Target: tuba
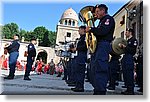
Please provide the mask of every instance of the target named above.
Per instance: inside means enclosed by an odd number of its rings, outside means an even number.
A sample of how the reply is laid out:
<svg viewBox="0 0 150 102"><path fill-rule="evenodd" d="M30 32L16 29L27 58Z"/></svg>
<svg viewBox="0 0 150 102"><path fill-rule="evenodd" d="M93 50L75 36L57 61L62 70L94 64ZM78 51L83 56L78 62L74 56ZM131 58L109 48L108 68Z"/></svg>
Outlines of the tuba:
<svg viewBox="0 0 150 102"><path fill-rule="evenodd" d="M80 10L79 17L80 21L86 24L88 25L86 26L92 27L96 26L94 24L95 19L92 13L94 8L94 6L87 6L85 7ZM90 49L90 53L94 53L96 48L97 41L95 36L92 34L94 33L88 32L86 34L86 45L88 49L89 51Z"/></svg>

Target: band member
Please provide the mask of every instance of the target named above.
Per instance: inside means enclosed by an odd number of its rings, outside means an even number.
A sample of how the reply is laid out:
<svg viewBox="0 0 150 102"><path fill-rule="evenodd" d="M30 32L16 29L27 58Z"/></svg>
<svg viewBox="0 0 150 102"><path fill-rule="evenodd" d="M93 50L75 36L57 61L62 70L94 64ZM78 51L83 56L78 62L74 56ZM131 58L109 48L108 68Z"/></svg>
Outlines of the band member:
<svg viewBox="0 0 150 102"><path fill-rule="evenodd" d="M115 85L119 75L118 76L118 72L120 69L120 61L119 63L120 56L115 54L111 53L111 60L109 62L109 84L107 88L107 89L111 90L115 90Z"/></svg>
<svg viewBox="0 0 150 102"><path fill-rule="evenodd" d="M139 87L141 88L136 91L143 92L143 53L142 49L139 49L139 51L137 59L135 60L136 64L136 69L137 77L137 81L138 87Z"/></svg>
<svg viewBox="0 0 150 102"><path fill-rule="evenodd" d="M125 49L125 54L122 59L122 63L121 61L122 65L123 74L125 85L127 86L127 90L123 92L121 92L122 94L129 95L133 95L134 93L134 60L133 56L135 55L137 46L137 41L133 36L134 32L133 34L133 29L127 29L125 34L127 39L128 39L127 42L127 46L126 46L123 44L119 44L120 47Z"/></svg>
<svg viewBox="0 0 150 102"><path fill-rule="evenodd" d="M111 48L110 44L113 39L113 35L115 26L115 23L114 18L107 14L108 8L105 4L95 5L94 11L96 18L100 20L99 25L97 27L93 27L89 28L89 27L86 28L86 32L91 32L96 36L97 40L97 46L96 50L91 57L91 70L92 70L90 75L91 77L91 82L94 88L94 95L105 95L106 93L106 87L108 79L108 65L109 53L111 52Z"/></svg>
<svg viewBox="0 0 150 102"><path fill-rule="evenodd" d="M32 68L32 66L36 56L36 50L34 45L36 45L37 44L36 39L37 38L33 38L32 37L31 42L28 46L28 50L27 53L28 51L27 60L26 69L24 77L24 80L29 80L30 82L31 79L29 77L30 72Z"/></svg>
<svg viewBox="0 0 150 102"><path fill-rule="evenodd" d="M80 26L79 28L79 32L80 36L79 40L77 44L77 47L72 49L74 50L72 51L78 51L78 54L75 59L75 66L76 70L75 74L76 80L76 84L75 88L73 88L71 89L75 92L83 92L84 90L84 85L85 73L87 56L87 48L85 40L85 33L86 33L85 31L86 27L84 26Z"/></svg>
<svg viewBox="0 0 150 102"><path fill-rule="evenodd" d="M6 78L5 76L4 79L14 79L15 74L14 76L15 72L16 64L19 54L19 49L20 45L19 40L19 36L20 35L16 34L14 35L14 39L11 44L7 47L4 48L7 49L9 54L9 74Z"/></svg>

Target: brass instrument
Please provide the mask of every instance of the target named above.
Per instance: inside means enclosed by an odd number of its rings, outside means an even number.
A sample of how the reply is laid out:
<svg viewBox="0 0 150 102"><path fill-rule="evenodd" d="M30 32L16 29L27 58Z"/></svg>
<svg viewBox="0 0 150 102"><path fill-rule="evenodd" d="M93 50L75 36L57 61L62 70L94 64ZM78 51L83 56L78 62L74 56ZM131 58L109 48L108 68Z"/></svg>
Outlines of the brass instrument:
<svg viewBox="0 0 150 102"><path fill-rule="evenodd" d="M94 23L95 19L92 13L94 8L94 6L87 6L85 7L80 10L79 17L80 21L85 23L85 25L86 23L88 27L94 27L95 26ZM96 48L97 41L95 36L92 34L94 33L88 32L86 34L86 44L89 51L90 49L90 53L94 53Z"/></svg>
<svg viewBox="0 0 150 102"><path fill-rule="evenodd" d="M6 43L4 47L4 53L6 56L8 52L7 47L11 44L7 43Z"/></svg>
<svg viewBox="0 0 150 102"><path fill-rule="evenodd" d="M112 49L114 54L119 55L120 55L124 53L124 48L120 48L119 44L125 44L123 45L127 46L127 41L125 39L121 38L115 38L112 42Z"/></svg>

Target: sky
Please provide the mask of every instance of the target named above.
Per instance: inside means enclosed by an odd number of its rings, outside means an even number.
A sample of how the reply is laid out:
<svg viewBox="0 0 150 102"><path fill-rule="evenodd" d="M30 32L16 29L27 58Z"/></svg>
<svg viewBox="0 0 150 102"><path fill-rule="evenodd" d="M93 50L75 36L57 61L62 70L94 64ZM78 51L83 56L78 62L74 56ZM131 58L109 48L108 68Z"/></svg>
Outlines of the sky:
<svg viewBox="0 0 150 102"><path fill-rule="evenodd" d="M18 24L19 28L22 29L29 31L31 31L38 26L43 26L52 31L56 31L56 27L64 11L70 8L72 8L76 13L80 13L79 12L83 7L91 5L94 6L97 4L101 4L102 3L107 5L109 9L108 12L111 16L112 15L116 12L125 4L130 0L122 0L121 2L114 0L75 0L71 2L67 2L64 0L55 0L55 2L53 2L49 0L45 0L41 1L37 0L27 0L23 2L19 2L18 0L3 0L1 4L2 14L2 20L0 23L4 25L5 24L13 22L17 24ZM30 2L31 1L33 2Z"/></svg>

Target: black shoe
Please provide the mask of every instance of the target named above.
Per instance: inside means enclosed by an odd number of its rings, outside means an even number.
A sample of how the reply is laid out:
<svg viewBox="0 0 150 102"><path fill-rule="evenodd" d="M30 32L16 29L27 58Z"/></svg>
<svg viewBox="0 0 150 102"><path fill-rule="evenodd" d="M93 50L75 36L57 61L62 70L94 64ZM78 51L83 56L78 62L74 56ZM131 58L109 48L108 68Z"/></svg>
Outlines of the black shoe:
<svg viewBox="0 0 150 102"><path fill-rule="evenodd" d="M76 84L76 82L68 81L65 83L70 84Z"/></svg>
<svg viewBox="0 0 150 102"><path fill-rule="evenodd" d="M106 92L104 91L100 91L98 92L94 92L93 95L106 95Z"/></svg>
<svg viewBox="0 0 150 102"><path fill-rule="evenodd" d="M68 86L76 86L76 84L68 84Z"/></svg>
<svg viewBox="0 0 150 102"><path fill-rule="evenodd" d="M141 88L136 91L140 92L143 92L143 89Z"/></svg>
<svg viewBox="0 0 150 102"><path fill-rule="evenodd" d="M88 79L84 81L86 82L91 82L88 80Z"/></svg>
<svg viewBox="0 0 150 102"><path fill-rule="evenodd" d="M66 80L65 76L64 78L63 76L62 80Z"/></svg>
<svg viewBox="0 0 150 102"><path fill-rule="evenodd" d="M109 86L106 88L109 90L115 90L115 87Z"/></svg>
<svg viewBox="0 0 150 102"><path fill-rule="evenodd" d="M115 85L118 86L119 86L119 82L115 82Z"/></svg>
<svg viewBox="0 0 150 102"><path fill-rule="evenodd" d="M71 90L77 89L75 88L71 88Z"/></svg>
<svg viewBox="0 0 150 102"><path fill-rule="evenodd" d="M127 86L122 86L122 88L127 88Z"/></svg>
<svg viewBox="0 0 150 102"><path fill-rule="evenodd" d="M127 91L121 92L121 94L126 95L134 95L134 92L129 91L125 90Z"/></svg>
<svg viewBox="0 0 150 102"><path fill-rule="evenodd" d="M9 75L9 76L3 78L6 79L10 80L14 79L14 76Z"/></svg>
<svg viewBox="0 0 150 102"><path fill-rule="evenodd" d="M24 80L32 81L31 80L29 77L24 77Z"/></svg>
<svg viewBox="0 0 150 102"><path fill-rule="evenodd" d="M84 89L82 88L76 88L72 89L74 92L84 92Z"/></svg>

